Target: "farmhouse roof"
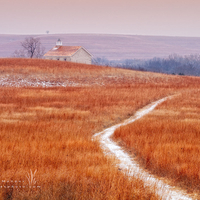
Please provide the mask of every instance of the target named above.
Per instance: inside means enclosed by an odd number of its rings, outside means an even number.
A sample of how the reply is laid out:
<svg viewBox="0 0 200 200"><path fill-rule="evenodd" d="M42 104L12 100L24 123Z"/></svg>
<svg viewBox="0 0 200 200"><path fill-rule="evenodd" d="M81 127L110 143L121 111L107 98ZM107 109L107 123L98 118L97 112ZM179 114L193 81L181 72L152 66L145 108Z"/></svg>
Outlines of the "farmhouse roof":
<svg viewBox="0 0 200 200"><path fill-rule="evenodd" d="M43 56L71 56L75 54L79 49L83 48L87 53L91 55L87 50L80 46L56 46L54 47Z"/></svg>

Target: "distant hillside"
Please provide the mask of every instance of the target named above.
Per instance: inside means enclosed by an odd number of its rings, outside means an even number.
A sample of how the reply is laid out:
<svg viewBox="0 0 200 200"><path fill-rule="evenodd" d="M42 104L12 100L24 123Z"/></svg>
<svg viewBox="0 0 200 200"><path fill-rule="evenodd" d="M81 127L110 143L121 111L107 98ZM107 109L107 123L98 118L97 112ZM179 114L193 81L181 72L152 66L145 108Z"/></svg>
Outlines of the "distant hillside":
<svg viewBox="0 0 200 200"><path fill-rule="evenodd" d="M45 34L43 35L33 36L41 38L42 45L44 46L46 51L52 48L59 37L63 41L63 45L79 45L83 46L96 57L106 58L110 60L129 59L149 59L155 57L166 57L171 54L175 53L180 55L199 54L200 52L200 37L196 38L188 37L176 37L154 36L125 35L116 35L94 34ZM10 57L15 50L20 48L20 42L24 40L24 38L30 36L22 35L0 35L0 57Z"/></svg>

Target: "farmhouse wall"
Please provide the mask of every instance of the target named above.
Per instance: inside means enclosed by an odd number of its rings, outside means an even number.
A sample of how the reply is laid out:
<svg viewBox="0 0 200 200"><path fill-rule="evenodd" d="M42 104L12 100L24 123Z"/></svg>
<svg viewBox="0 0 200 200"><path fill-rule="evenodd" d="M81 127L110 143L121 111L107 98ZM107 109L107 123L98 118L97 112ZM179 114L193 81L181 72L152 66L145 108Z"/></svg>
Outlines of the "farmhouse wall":
<svg viewBox="0 0 200 200"><path fill-rule="evenodd" d="M66 61L71 61L71 58L69 57L53 56L49 57L45 57L45 59L51 60L55 60Z"/></svg>
<svg viewBox="0 0 200 200"><path fill-rule="evenodd" d="M82 48L80 48L71 58L71 62L82 63L87 64L91 64L91 56Z"/></svg>

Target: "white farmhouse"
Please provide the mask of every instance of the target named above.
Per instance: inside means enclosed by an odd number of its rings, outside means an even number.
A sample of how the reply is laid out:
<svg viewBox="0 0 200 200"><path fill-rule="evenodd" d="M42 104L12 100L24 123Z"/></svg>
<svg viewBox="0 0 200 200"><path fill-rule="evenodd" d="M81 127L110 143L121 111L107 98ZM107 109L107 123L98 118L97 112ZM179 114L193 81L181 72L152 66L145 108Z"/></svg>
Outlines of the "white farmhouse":
<svg viewBox="0 0 200 200"><path fill-rule="evenodd" d="M92 56L84 47L78 46L62 46L62 42L59 38L57 42L56 41L56 46L54 46L51 50L47 52L44 56L45 59L54 60L68 61L73 62L80 63L91 64Z"/></svg>

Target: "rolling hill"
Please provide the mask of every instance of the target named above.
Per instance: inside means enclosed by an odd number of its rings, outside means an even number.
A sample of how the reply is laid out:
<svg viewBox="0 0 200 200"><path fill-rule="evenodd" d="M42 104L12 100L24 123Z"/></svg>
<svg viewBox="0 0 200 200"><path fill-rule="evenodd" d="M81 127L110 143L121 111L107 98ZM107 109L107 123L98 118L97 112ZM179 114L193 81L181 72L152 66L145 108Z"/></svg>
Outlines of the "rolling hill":
<svg viewBox="0 0 200 200"><path fill-rule="evenodd" d="M199 54L200 50L200 37L178 37L156 36L125 35L117 35L95 34L46 34L42 35L37 35L33 36L41 38L42 45L44 46L46 51L52 48L59 37L63 41L63 45L69 46L78 45L83 46L96 57L106 58L110 60L129 59L149 59L155 57L166 57L171 54L175 53L181 55ZM0 35L0 57L10 57L14 51L20 48L20 42L24 40L25 37L29 37L31 35Z"/></svg>

